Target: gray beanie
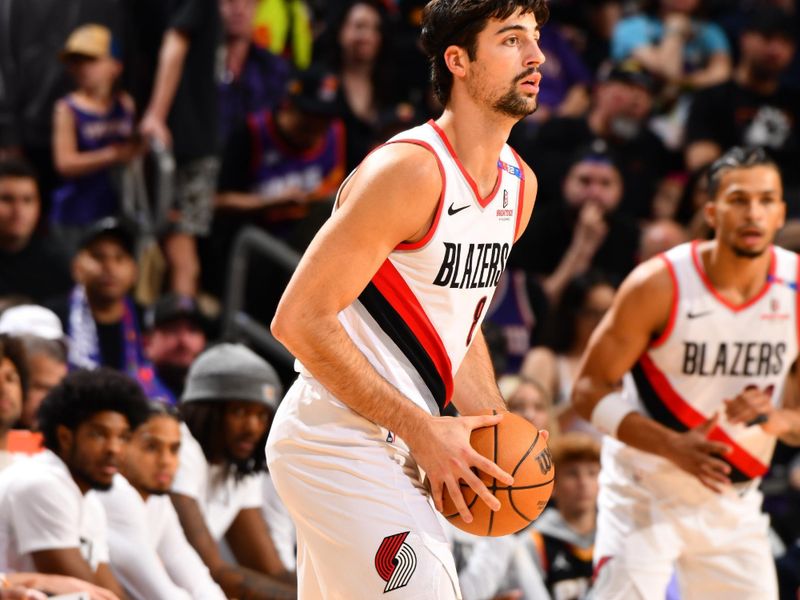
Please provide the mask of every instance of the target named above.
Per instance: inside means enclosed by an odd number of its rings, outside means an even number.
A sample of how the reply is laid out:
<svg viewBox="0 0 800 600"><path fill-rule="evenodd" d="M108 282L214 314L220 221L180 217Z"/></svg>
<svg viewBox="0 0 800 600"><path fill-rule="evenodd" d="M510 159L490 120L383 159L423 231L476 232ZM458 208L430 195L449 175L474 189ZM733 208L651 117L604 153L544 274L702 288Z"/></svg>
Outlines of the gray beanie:
<svg viewBox="0 0 800 600"><path fill-rule="evenodd" d="M248 401L266 404L274 411L277 407L282 393L282 387L275 369L254 352L242 344L221 343L210 348L197 357L190 367L181 403L196 401Z"/></svg>

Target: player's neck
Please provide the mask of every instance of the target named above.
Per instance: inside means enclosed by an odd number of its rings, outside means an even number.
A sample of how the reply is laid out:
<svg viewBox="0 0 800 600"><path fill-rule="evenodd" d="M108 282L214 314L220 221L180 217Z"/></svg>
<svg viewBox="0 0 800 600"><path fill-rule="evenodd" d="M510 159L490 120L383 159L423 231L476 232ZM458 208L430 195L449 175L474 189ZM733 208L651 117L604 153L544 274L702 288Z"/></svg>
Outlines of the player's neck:
<svg viewBox="0 0 800 600"><path fill-rule="evenodd" d="M444 131L457 156L466 170L477 184L483 198L494 188L498 176L497 163L501 150L507 139L514 122L509 119L492 118L473 104L464 102L454 107L449 106L436 121Z"/></svg>
<svg viewBox="0 0 800 600"><path fill-rule="evenodd" d="M709 279L717 291L724 296L732 295L730 300L737 304L746 302L760 293L766 282L772 258L772 254L769 249L759 256L754 258L737 256L730 248L715 242L710 245L699 249L701 263Z"/></svg>

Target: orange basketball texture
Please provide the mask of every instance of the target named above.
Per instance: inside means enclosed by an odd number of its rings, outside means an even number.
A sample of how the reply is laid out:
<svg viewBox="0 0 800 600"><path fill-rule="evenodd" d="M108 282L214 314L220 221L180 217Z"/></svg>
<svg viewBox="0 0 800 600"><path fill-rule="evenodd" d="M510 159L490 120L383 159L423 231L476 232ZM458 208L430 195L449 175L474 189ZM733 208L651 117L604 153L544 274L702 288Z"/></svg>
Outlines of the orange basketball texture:
<svg viewBox="0 0 800 600"><path fill-rule="evenodd" d="M471 524L463 521L446 489L443 493L443 513L450 523L466 532L482 536L500 536L514 533L522 529L538 517L545 507L552 493L555 471L549 449L544 439L533 425L525 419L513 413L504 413L503 419L497 425L473 430L470 440L472 446L477 452L491 460L514 477L514 484L509 487L483 472L477 472L484 483L501 503L501 509L496 512L492 511L462 479L461 491L473 517Z"/></svg>

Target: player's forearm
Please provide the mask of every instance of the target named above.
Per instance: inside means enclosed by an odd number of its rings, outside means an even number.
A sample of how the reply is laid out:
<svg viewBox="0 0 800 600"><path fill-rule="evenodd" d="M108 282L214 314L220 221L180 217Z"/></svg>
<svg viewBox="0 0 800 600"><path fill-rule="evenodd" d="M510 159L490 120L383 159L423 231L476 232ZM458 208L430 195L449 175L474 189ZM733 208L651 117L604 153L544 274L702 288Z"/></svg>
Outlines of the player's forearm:
<svg viewBox="0 0 800 600"><path fill-rule="evenodd" d="M455 379L453 402L461 415L473 415L484 414L493 410L502 411L507 410L506 405L499 391L489 351L482 333L478 332L461 365Z"/></svg>
<svg viewBox="0 0 800 600"><path fill-rule="evenodd" d="M118 152L114 146L107 146L96 150L88 151L60 151L57 146L54 158L56 169L61 176L70 178L77 177L93 173L111 166L118 162Z"/></svg>
<svg viewBox="0 0 800 600"><path fill-rule="evenodd" d="M619 424L616 437L622 442L639 450L665 458L669 458L668 451L673 444L673 440L679 433L665 427L652 419L638 412L631 412Z"/></svg>
<svg viewBox="0 0 800 600"><path fill-rule="evenodd" d="M158 65L152 95L146 112L163 121L168 117L182 74L185 58L189 48L189 40L185 35L174 29L170 29L165 33L159 55Z"/></svg>
<svg viewBox="0 0 800 600"><path fill-rule="evenodd" d="M779 409L770 414L770 419L775 421L777 437L784 443L790 446L800 446L800 412L790 409Z"/></svg>
<svg viewBox="0 0 800 600"><path fill-rule="evenodd" d="M296 586L281 582L269 576L238 566L226 565L212 572L213 577L228 597L240 600L272 600L293 599L297 598L297 591Z"/></svg>
<svg viewBox="0 0 800 600"><path fill-rule="evenodd" d="M361 351L357 348L334 315L322 315L306 304L295 302L293 308L287 308L282 300L272 324L272 332L324 387L350 408L367 419L394 432L409 443L425 435L425 425L430 415L411 401L378 374Z"/></svg>

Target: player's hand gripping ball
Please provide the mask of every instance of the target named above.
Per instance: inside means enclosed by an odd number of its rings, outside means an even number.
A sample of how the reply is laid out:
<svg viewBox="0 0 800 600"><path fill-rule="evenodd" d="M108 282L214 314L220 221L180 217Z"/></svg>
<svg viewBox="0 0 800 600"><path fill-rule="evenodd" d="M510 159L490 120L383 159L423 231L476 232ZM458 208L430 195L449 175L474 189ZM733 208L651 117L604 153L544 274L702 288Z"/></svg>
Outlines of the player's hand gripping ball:
<svg viewBox="0 0 800 600"><path fill-rule="evenodd" d="M492 511L462 479L460 483L465 502L473 516L471 524L463 521L446 489L443 492L443 513L451 524L471 534L483 536L501 536L517 532L526 527L541 514L551 496L555 473L551 455L544 436L527 420L513 413L504 413L503 419L496 425L473 430L470 440L472 446L476 451L494 462L502 469L514 477L513 486L507 486L479 470L478 474L487 487L501 503L500 511Z"/></svg>

